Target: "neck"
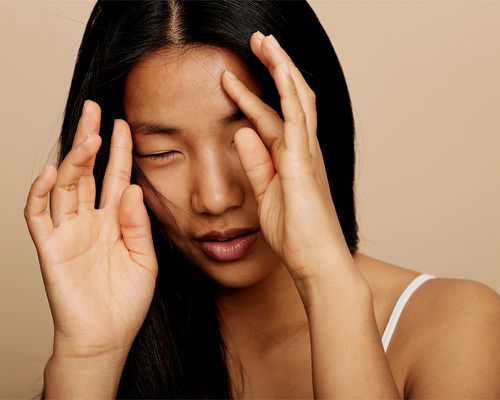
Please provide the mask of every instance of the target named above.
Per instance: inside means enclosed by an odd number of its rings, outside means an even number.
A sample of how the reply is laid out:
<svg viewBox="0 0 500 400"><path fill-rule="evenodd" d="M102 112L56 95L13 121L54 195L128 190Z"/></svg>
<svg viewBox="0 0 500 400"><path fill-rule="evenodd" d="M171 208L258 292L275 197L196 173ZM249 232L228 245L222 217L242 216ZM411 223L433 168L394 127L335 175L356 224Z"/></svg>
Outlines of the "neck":
<svg viewBox="0 0 500 400"><path fill-rule="evenodd" d="M227 345L236 349L240 352L248 351L254 354L261 354L266 353L276 345L281 343L298 333L308 326L307 318L303 304L294 282L285 265L280 263L274 271L263 280L249 287L233 289L221 288L218 293L216 299L222 321L221 328Z"/></svg>
<svg viewBox="0 0 500 400"><path fill-rule="evenodd" d="M242 288L230 288L220 287L216 296L216 301L221 319L221 330L227 346L235 348L238 352L247 351L257 355L266 354L278 344L282 344L308 329L308 321L304 306L294 281L285 265L280 262L272 273L256 284ZM371 276L370 268L364 267L371 258L357 252L353 256L354 261L364 275Z"/></svg>

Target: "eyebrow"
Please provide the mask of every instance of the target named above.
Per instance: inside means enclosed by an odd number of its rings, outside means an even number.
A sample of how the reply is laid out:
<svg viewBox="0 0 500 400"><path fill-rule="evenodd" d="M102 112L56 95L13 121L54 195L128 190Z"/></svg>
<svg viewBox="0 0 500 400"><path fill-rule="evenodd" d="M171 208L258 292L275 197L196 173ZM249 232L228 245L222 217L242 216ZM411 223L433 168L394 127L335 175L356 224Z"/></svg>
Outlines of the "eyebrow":
<svg viewBox="0 0 500 400"><path fill-rule="evenodd" d="M149 135L154 134L171 136L172 135L176 135L182 133L183 129L162 123L138 121L134 121L129 124L132 134L143 135ZM222 126L228 126L233 123L246 117L247 116L238 108L234 110L229 114L218 121L218 124Z"/></svg>

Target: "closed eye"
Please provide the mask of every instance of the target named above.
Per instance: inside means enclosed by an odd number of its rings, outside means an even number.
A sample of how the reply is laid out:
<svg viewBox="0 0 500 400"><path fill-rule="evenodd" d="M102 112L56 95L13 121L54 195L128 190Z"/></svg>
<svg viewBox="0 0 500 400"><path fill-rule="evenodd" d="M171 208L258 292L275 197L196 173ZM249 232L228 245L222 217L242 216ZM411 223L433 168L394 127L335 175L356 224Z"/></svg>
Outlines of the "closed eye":
<svg viewBox="0 0 500 400"><path fill-rule="evenodd" d="M147 155L143 156L145 157L153 159L165 159L171 157L176 153L178 153L175 151L168 151L170 152L166 152L160 153Z"/></svg>
<svg viewBox="0 0 500 400"><path fill-rule="evenodd" d="M181 154L177 151L170 151L166 152L158 153L142 155L141 154L137 154L137 152L134 152L134 155L139 158L144 158L148 159L157 160L161 159L163 160L168 159L174 156L178 153Z"/></svg>

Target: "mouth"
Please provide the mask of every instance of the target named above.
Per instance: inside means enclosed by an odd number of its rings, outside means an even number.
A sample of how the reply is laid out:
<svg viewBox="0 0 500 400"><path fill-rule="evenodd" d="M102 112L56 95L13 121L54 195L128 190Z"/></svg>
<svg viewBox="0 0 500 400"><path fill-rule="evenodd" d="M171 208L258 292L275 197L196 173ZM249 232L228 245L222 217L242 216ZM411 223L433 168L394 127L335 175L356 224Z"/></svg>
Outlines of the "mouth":
<svg viewBox="0 0 500 400"><path fill-rule="evenodd" d="M235 228L224 231L217 231L213 230L202 235L194 237L196 241L227 241L235 238L253 233L258 231L260 228L251 227L249 228Z"/></svg>
<svg viewBox="0 0 500 400"><path fill-rule="evenodd" d="M239 228L225 231L211 231L201 236L195 237L195 240L199 245L202 251L213 260L221 262L233 261L242 258L249 253L257 239L260 228Z"/></svg>

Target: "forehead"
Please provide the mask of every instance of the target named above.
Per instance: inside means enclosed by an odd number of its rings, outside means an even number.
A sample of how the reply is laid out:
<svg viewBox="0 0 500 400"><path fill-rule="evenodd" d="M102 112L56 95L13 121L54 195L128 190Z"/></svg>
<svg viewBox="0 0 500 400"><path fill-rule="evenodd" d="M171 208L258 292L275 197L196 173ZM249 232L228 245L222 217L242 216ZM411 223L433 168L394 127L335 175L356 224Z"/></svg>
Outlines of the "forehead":
<svg viewBox="0 0 500 400"><path fill-rule="evenodd" d="M157 118L174 118L186 113L198 113L217 115L221 114L221 108L228 111L236 106L222 87L221 78L224 68L232 71L257 95L261 94L259 86L244 63L234 54L224 49L215 47L203 46L183 52L177 48L171 48L150 54L132 68L127 77L124 90L124 108L128 120L140 119L145 120L148 115L153 115Z"/></svg>

